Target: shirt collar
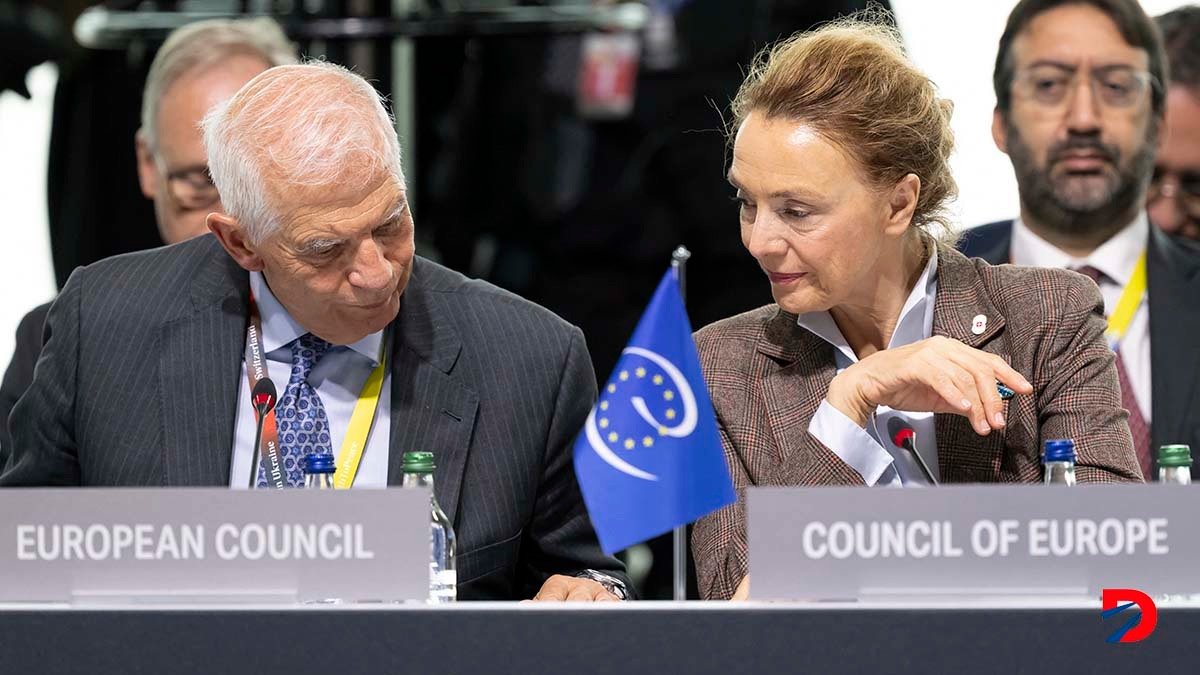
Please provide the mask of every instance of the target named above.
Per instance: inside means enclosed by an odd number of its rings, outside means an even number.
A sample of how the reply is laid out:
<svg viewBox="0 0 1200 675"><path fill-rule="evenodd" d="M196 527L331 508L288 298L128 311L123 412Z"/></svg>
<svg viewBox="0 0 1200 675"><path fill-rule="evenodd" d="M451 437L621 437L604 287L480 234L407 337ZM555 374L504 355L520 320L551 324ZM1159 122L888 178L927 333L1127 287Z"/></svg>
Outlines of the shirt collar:
<svg viewBox="0 0 1200 675"><path fill-rule="evenodd" d="M262 334L263 352L268 354L280 348L287 347L298 338L309 332L293 319L290 314L275 297L260 272L250 272L250 288L259 310L262 326ZM373 365L378 365L383 341L383 331L377 331L346 347L370 360Z"/></svg>
<svg viewBox="0 0 1200 675"><path fill-rule="evenodd" d="M887 348L901 347L932 336L933 315L937 286L937 245L930 245L931 252L924 270L907 297ZM828 310L800 314L797 319L798 326L808 330L834 347L852 362L857 362L857 357Z"/></svg>
<svg viewBox="0 0 1200 675"><path fill-rule="evenodd" d="M1149 233L1149 221L1145 212L1141 211L1133 221L1106 241L1085 258L1075 258L1057 248L1033 232L1019 217L1015 220L1012 238L1012 260L1013 264L1053 268L1075 268L1087 265L1095 268L1122 287L1129 282L1139 258L1145 249Z"/></svg>

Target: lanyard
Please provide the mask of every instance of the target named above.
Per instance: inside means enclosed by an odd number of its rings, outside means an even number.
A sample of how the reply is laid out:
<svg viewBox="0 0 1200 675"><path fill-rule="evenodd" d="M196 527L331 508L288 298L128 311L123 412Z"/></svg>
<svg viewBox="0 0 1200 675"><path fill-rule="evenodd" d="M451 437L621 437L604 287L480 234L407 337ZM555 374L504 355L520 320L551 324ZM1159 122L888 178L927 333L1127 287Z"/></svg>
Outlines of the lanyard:
<svg viewBox="0 0 1200 675"><path fill-rule="evenodd" d="M362 389L355 406L337 459L334 483L335 489L348 489L353 484L378 407L378 402L386 369L386 340L380 362L372 371ZM260 460L269 488L287 488L286 477L283 473L274 406L263 421L263 429L259 449ZM262 350L262 334L261 319L255 300L250 297L250 321L247 333L245 360L247 376L252 393L260 380L268 377L268 365ZM251 466L252 475L257 477L258 467Z"/></svg>
<svg viewBox="0 0 1200 675"><path fill-rule="evenodd" d="M1126 333L1134 317L1145 298L1147 289L1146 252L1144 251L1139 257L1129 282L1125 286L1114 310L1108 320L1106 335L1110 345L1115 351Z"/></svg>

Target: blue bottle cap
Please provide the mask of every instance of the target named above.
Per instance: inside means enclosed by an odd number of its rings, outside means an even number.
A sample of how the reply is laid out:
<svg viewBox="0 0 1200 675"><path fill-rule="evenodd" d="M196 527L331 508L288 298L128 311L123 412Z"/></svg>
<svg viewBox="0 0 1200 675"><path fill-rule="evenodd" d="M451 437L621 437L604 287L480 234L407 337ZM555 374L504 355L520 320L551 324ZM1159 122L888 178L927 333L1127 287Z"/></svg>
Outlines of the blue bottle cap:
<svg viewBox="0 0 1200 675"><path fill-rule="evenodd" d="M336 470L334 455L327 453L311 454L305 457L305 472L309 474L333 474Z"/></svg>
<svg viewBox="0 0 1200 675"><path fill-rule="evenodd" d="M1054 462L1075 462L1075 450L1074 441L1070 439L1055 439L1053 440L1047 440L1044 445L1043 458L1043 463Z"/></svg>

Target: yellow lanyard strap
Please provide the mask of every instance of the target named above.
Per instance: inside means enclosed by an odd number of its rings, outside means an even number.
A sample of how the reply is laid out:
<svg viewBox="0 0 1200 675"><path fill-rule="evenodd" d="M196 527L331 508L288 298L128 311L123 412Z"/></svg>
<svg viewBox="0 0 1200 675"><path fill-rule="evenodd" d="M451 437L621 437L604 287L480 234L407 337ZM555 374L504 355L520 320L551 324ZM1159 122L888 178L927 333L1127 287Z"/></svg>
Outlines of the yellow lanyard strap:
<svg viewBox="0 0 1200 675"><path fill-rule="evenodd" d="M377 367L373 370L365 383L351 416L348 428L340 450L333 482L335 489L348 489L353 485L377 409L378 403L386 368L387 344L385 339L383 354Z"/></svg>
<svg viewBox="0 0 1200 675"><path fill-rule="evenodd" d="M1109 318L1106 336L1112 349L1116 350L1128 329L1134 317L1142 303L1147 291L1146 252L1142 251L1129 281L1124 288L1116 306Z"/></svg>

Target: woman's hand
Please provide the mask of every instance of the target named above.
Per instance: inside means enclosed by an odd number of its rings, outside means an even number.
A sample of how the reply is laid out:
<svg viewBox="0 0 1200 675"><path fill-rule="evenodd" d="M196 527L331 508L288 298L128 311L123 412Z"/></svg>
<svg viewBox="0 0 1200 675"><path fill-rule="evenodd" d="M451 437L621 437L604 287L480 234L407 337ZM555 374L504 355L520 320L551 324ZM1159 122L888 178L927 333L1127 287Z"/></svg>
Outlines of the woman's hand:
<svg viewBox="0 0 1200 675"><path fill-rule="evenodd" d="M995 384L998 380L1019 394L1033 393L1032 385L1000 357L968 346L950 338L935 336L903 347L879 351L849 367L832 380L826 398L830 404L864 428L876 407L881 406L913 412L955 413L968 418L976 432L983 436L1005 425L1002 402Z"/></svg>

